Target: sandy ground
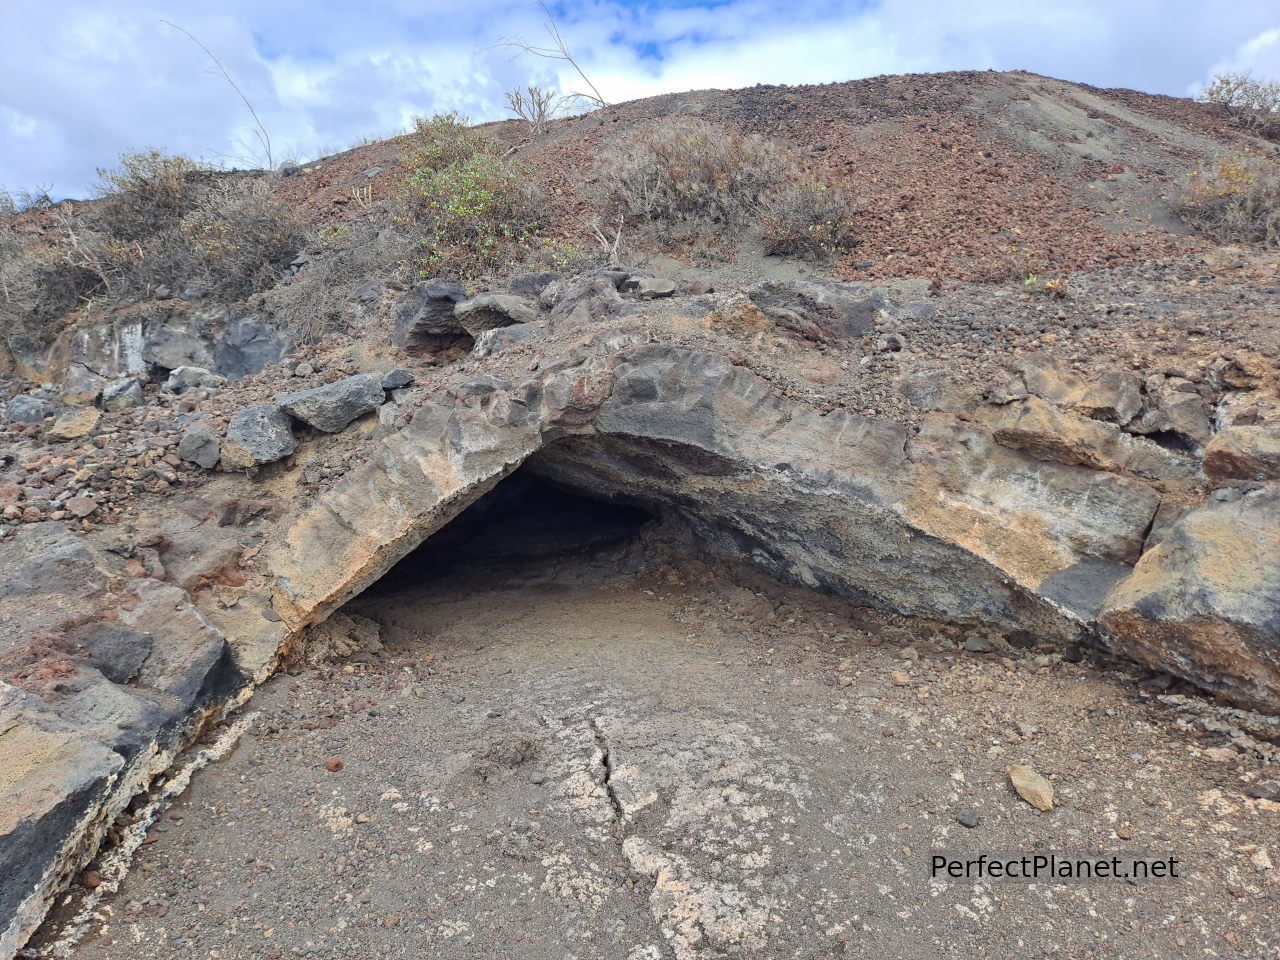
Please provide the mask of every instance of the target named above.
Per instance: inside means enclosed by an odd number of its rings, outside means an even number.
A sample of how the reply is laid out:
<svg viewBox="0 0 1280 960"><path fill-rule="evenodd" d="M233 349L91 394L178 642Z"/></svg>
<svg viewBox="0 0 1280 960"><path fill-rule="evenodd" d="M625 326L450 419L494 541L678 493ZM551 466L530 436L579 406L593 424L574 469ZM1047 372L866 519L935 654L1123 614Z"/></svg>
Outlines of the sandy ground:
<svg viewBox="0 0 1280 960"><path fill-rule="evenodd" d="M1202 701L1161 702L1164 680L1096 661L860 609L693 559L625 573L615 554L610 562L516 560L423 583L393 574L348 608L381 621L384 647L276 677L253 697L250 729L225 759L204 769L150 831L118 893L104 898L80 943L56 949L85 893L74 894L37 938L31 955L87 958L412 957L472 958L983 957L1275 957L1280 947L1280 805L1266 798L1269 744L1252 740ZM1029 854L1051 850L1179 857L1181 878L1141 883L977 881L931 877L932 855ZM1055 809L1042 813L1012 791L1006 769L1028 763L1053 782Z"/></svg>

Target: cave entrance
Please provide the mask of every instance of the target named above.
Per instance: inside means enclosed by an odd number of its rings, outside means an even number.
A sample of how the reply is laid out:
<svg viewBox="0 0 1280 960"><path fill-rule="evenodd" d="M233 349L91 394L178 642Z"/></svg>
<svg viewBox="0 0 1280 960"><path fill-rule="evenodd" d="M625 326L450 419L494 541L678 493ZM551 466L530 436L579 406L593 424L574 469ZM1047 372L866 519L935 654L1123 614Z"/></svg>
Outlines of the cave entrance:
<svg viewBox="0 0 1280 960"><path fill-rule="evenodd" d="M351 603L360 608L405 592L421 590L446 577L463 575L480 579L532 572L545 565L572 559L588 563L607 554L614 554L662 520L657 508L624 497L605 498L550 479L534 462L518 469L412 551Z"/></svg>

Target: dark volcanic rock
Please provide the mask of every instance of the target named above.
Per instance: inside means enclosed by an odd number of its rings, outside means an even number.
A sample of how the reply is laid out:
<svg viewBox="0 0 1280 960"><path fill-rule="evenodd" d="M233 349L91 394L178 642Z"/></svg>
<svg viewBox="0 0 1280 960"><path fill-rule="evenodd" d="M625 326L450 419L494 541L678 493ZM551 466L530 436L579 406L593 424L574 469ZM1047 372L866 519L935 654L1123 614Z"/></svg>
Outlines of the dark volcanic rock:
<svg viewBox="0 0 1280 960"><path fill-rule="evenodd" d="M371 375L361 374L308 390L277 395L276 401L285 412L310 426L323 432L334 433L341 431L355 419L378 408L386 399L381 382Z"/></svg>
<svg viewBox="0 0 1280 960"><path fill-rule="evenodd" d="M217 464L221 456L219 439L212 429L206 423L199 421L188 427L177 447L177 454L182 459L196 464L206 469L213 469Z"/></svg>
<svg viewBox="0 0 1280 960"><path fill-rule="evenodd" d="M458 321L473 338L490 329L532 322L537 319L537 311L529 302L517 296L492 292L487 292L460 303L455 307L454 314Z"/></svg>
<svg viewBox="0 0 1280 960"><path fill-rule="evenodd" d="M214 349L214 370L226 377L233 380L259 372L270 364L279 362L284 355L288 346L276 329L263 318L251 316L232 321L217 342Z"/></svg>
<svg viewBox="0 0 1280 960"><path fill-rule="evenodd" d="M459 286L440 280L426 280L415 285L401 300L396 310L392 343L398 346L413 348L433 348L449 345L467 336L467 332L454 315L454 307L466 299L464 290Z"/></svg>
<svg viewBox="0 0 1280 960"><path fill-rule="evenodd" d="M883 295L868 288L842 284L801 281L768 282L746 292L753 303L782 327L804 338L819 341L842 341L867 335L873 332L877 313L887 305Z"/></svg>
<svg viewBox="0 0 1280 960"><path fill-rule="evenodd" d="M279 460L293 453L297 447L297 442L293 435L290 417L276 404L263 404L248 407L239 412L230 422L225 439L221 447L221 462L224 469L249 469Z"/></svg>

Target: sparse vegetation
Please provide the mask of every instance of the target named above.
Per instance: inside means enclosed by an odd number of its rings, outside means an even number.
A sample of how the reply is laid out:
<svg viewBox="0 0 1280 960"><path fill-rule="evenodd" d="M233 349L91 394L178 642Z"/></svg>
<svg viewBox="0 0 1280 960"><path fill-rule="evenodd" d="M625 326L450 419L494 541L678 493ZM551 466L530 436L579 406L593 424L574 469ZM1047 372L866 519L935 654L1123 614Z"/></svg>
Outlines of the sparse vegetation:
<svg viewBox="0 0 1280 960"><path fill-rule="evenodd" d="M597 108L607 106L606 102L598 89L580 65L563 36L550 6L543 0L538 3L544 14L544 28L548 36L549 45L533 44L519 37L508 37L498 45L513 50L516 55L530 54L541 59L566 62L578 75L590 92L575 92L567 94L562 98L562 103L579 103Z"/></svg>
<svg viewBox="0 0 1280 960"><path fill-rule="evenodd" d="M1197 232L1220 243L1257 243L1266 246L1280 246L1280 162L1243 153L1220 157L1212 166L1191 174L1179 213Z"/></svg>
<svg viewBox="0 0 1280 960"><path fill-rule="evenodd" d="M843 191L806 173L778 145L758 135L738 133L695 118L679 118L645 126L601 157L595 170L597 200L608 217L647 227L663 242L678 242L720 228L758 231L768 253L814 258L847 250L853 243L850 200Z"/></svg>
<svg viewBox="0 0 1280 960"><path fill-rule="evenodd" d="M1217 105L1227 109L1241 126L1264 137L1274 138L1280 135L1280 82L1259 80L1247 72L1230 72L1217 75L1197 99L1203 102Z"/></svg>
<svg viewBox="0 0 1280 960"><path fill-rule="evenodd" d="M537 135L544 131L552 121L569 113L573 103L572 99L561 95L555 91L534 85L528 85L524 89L516 88L506 93L506 101L509 110L528 124L532 134Z"/></svg>
<svg viewBox="0 0 1280 960"><path fill-rule="evenodd" d="M408 185L411 197L411 217L423 234L424 247L417 265L422 276L449 275L461 279L473 279L520 262L534 245L540 229L536 199L525 170L501 155L500 146L454 113L417 120L411 139Z"/></svg>
<svg viewBox="0 0 1280 960"><path fill-rule="evenodd" d="M261 176L214 174L185 159L151 150L124 156L118 169L100 171L99 200L96 204L68 205L60 216L67 260L73 267L94 277L101 293L114 298L146 296L163 285L175 290L193 286L206 296L228 302L271 287L302 243L302 230L273 197L269 186Z"/></svg>

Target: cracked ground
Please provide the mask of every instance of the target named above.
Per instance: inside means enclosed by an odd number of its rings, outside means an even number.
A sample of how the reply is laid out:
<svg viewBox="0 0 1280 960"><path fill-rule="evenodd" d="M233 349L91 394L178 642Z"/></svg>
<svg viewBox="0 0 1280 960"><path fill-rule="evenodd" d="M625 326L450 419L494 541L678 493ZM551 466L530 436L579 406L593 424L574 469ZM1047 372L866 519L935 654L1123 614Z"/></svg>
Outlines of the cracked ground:
<svg viewBox="0 0 1280 960"><path fill-rule="evenodd" d="M35 954L91 958L406 957L478 958L963 957L1273 957L1280 948L1277 803L1267 799L1275 750L1199 700L1131 668L880 614L692 558L630 566L612 561L509 562L416 585L390 576L346 609L380 621L382 646L278 675L252 699L250 729L226 758L202 770L151 830L118 891L102 900L78 943L65 937L84 892L62 906L34 943ZM930 853L1049 849L1177 853L1189 875L1161 882L1050 884L930 879ZM1041 813L1011 791L1006 768L1027 762L1053 780L1058 805Z"/></svg>

